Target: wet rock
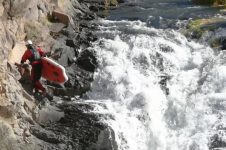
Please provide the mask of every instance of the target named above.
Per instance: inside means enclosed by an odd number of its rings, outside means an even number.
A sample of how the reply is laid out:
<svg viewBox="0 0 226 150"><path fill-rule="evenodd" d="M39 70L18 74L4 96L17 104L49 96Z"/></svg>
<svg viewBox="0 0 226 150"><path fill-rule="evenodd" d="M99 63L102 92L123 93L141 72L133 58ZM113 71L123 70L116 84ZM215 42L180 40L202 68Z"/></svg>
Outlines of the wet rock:
<svg viewBox="0 0 226 150"><path fill-rule="evenodd" d="M221 48L222 50L226 50L226 39L222 39L221 44Z"/></svg>
<svg viewBox="0 0 226 150"><path fill-rule="evenodd" d="M86 39L92 42L96 41L98 39L96 35L94 35L90 32L88 32L87 34L88 38Z"/></svg>
<svg viewBox="0 0 226 150"><path fill-rule="evenodd" d="M83 50L78 58L77 57L76 63L82 68L88 71L93 72L94 72L97 66L97 60L95 56L94 52L93 52L89 50L84 50L84 52Z"/></svg>
<svg viewBox="0 0 226 150"><path fill-rule="evenodd" d="M216 134L212 137L211 137L210 141L211 139L209 147L211 149L217 149L220 148L218 149L225 148L226 146L226 142L221 138L220 138L218 134Z"/></svg>
<svg viewBox="0 0 226 150"><path fill-rule="evenodd" d="M114 133L110 131L112 131L112 129L108 128L105 124L101 123L100 122L98 116L92 113L88 113L93 109L93 107L87 104L79 103L78 104L72 103L64 103L57 106L64 111L65 115L57 124L53 124L53 123L46 126L45 129L51 130L51 132L48 132L41 130L42 132L40 134L39 130L35 130L37 134L36 135L43 139L45 139L45 141L50 141L55 143L60 141L66 145L70 145L69 149L88 150L91 148L101 149L105 149L110 150L117 149L116 145L112 142L114 138ZM45 135L48 137L47 139L42 136ZM59 138L55 135L60 135L60 137ZM63 141L59 139L65 139ZM52 137L56 136L55 138Z"/></svg>
<svg viewBox="0 0 226 150"><path fill-rule="evenodd" d="M84 31L83 31L78 35L77 39L79 42L79 44L83 44L87 45L87 48L90 44L90 43L87 38L88 38L87 35L88 34Z"/></svg>
<svg viewBox="0 0 226 150"><path fill-rule="evenodd" d="M36 121L40 124L45 125L46 123L55 122L59 121L63 116L64 118L64 113L58 108L54 106L48 105L47 106L43 106L40 110L38 110L36 118Z"/></svg>
<svg viewBox="0 0 226 150"><path fill-rule="evenodd" d="M88 7L90 8L89 9L92 11L97 11L95 12L99 11L100 8L96 5L92 5Z"/></svg>
<svg viewBox="0 0 226 150"><path fill-rule="evenodd" d="M80 6L81 4L81 9L83 12L91 14L92 13L89 8L87 3L81 3Z"/></svg>
<svg viewBox="0 0 226 150"><path fill-rule="evenodd" d="M85 20L94 20L96 17L96 15L94 14L87 14L82 18Z"/></svg>
<svg viewBox="0 0 226 150"><path fill-rule="evenodd" d="M81 68L77 65L76 64L72 64L70 67L66 68L67 74L69 78L69 80L66 84L65 82L65 86L67 89L72 88L75 90L73 91L72 89L72 91L74 94L79 93L81 93L78 95L82 95L80 94L84 93L90 89L90 85L92 80L93 80L93 73L92 73Z"/></svg>
<svg viewBox="0 0 226 150"><path fill-rule="evenodd" d="M110 140L111 138L115 139L114 131L111 128L107 127L107 128L101 131L98 137L98 141L97 142L92 144L91 146L86 149L88 150L90 149L95 150L108 150L110 147L110 149L115 150L117 149L117 145L115 141L114 140Z"/></svg>
<svg viewBox="0 0 226 150"><path fill-rule="evenodd" d="M74 49L75 55L75 57L78 57L79 51L78 52L79 46L78 41L75 39L67 39L66 41L66 45Z"/></svg>
<svg viewBox="0 0 226 150"><path fill-rule="evenodd" d="M89 3L96 3L100 5L104 5L105 4L105 0L84 0L84 2Z"/></svg>
<svg viewBox="0 0 226 150"><path fill-rule="evenodd" d="M30 128L30 132L38 138L46 142L47 142L51 143L56 144L60 143L60 140L56 134L54 134L54 132L49 131L43 129L43 128L36 126L34 126Z"/></svg>
<svg viewBox="0 0 226 150"><path fill-rule="evenodd" d="M124 0L117 0L119 4L120 3L124 3L126 1Z"/></svg>

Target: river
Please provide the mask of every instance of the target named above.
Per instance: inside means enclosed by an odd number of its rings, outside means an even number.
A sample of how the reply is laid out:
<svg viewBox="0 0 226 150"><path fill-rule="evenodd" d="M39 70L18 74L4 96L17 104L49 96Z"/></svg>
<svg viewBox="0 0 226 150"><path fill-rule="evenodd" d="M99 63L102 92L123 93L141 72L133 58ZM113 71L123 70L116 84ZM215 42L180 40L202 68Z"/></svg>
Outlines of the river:
<svg viewBox="0 0 226 150"><path fill-rule="evenodd" d="M96 53L100 65L95 73L92 89L87 95L90 102L95 102L95 113L104 114L102 121L111 126L114 131L119 150L203 150L225 148L226 132L226 55L225 51L217 52L211 48L202 44L188 39L178 31L191 19L207 17L217 15L217 8L204 7L192 5L190 1L184 0L135 0L131 1L127 1L117 9L110 11L108 19L99 19L99 29L96 33L100 39L93 44L93 49Z"/></svg>

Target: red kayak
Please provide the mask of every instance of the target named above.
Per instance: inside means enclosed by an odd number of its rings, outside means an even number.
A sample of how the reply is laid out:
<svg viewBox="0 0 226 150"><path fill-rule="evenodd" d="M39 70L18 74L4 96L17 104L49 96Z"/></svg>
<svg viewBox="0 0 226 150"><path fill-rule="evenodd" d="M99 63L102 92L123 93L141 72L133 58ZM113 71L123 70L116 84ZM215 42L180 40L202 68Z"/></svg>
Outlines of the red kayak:
<svg viewBox="0 0 226 150"><path fill-rule="evenodd" d="M53 60L51 59L46 57L42 57L43 70L42 71L42 77L52 82L60 84L64 84L68 79L68 76L66 75L65 68Z"/></svg>

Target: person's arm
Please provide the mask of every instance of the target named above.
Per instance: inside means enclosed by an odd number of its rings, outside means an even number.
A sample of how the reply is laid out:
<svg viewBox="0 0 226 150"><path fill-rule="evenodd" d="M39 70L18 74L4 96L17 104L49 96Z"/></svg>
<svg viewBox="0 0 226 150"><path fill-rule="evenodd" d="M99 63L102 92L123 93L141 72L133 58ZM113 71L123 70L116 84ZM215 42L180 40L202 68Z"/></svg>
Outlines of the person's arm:
<svg viewBox="0 0 226 150"><path fill-rule="evenodd" d="M28 51L29 50L26 50L22 57L21 62L21 64L25 64L23 63L27 61L26 60L29 58Z"/></svg>
<svg viewBox="0 0 226 150"><path fill-rule="evenodd" d="M39 52L41 56L41 57L45 57L46 55L46 54L40 47L36 49L39 51Z"/></svg>

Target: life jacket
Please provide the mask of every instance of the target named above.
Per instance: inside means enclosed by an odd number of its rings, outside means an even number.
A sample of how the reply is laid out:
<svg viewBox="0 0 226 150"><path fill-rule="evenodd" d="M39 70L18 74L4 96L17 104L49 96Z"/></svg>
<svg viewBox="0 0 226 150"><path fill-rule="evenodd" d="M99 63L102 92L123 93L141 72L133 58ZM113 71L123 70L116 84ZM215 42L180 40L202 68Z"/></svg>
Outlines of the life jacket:
<svg viewBox="0 0 226 150"><path fill-rule="evenodd" d="M31 51L32 55L33 56L29 58L30 63L33 63L35 61L40 61L41 59L41 57L39 51L32 46L28 49Z"/></svg>

